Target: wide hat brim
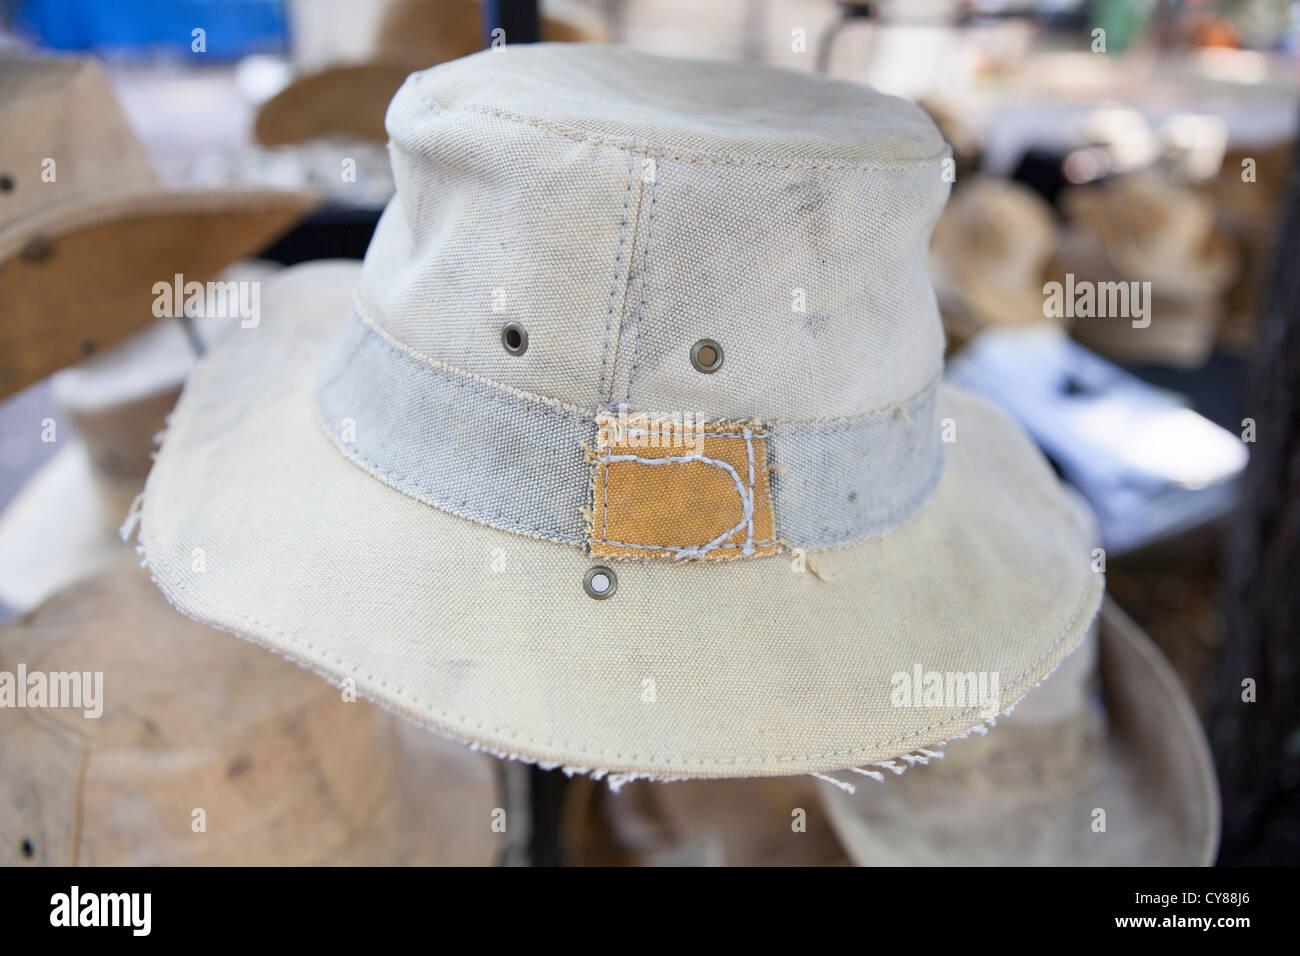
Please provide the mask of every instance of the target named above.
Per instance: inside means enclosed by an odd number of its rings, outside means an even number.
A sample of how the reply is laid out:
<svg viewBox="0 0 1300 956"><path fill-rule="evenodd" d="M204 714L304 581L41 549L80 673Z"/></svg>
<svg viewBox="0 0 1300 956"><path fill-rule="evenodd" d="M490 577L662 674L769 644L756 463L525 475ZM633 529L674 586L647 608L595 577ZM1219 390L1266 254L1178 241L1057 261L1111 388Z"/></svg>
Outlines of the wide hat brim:
<svg viewBox="0 0 1300 956"><path fill-rule="evenodd" d="M0 332L0 398L107 347L154 320L155 282L171 282L178 273L188 281L207 282L235 260L256 254L315 207L321 198L312 192L257 188L233 189L157 189L56 208L0 229L0 313L6 317Z"/></svg>
<svg viewBox="0 0 1300 956"><path fill-rule="evenodd" d="M1105 600L1100 618L1100 669L1108 726L1099 772L1088 786L1068 793L1020 788L1016 795L993 791L974 793L935 787L927 766L915 766L897 778L887 774L880 784L862 779L853 795L824 782L819 789L842 846L858 865L1002 865L1207 866L1214 861L1219 841L1220 803L1213 763L1203 730L1181 682L1156 646L1110 599ZM1097 809L1105 810L1105 832L1094 830Z"/></svg>
<svg viewBox="0 0 1300 956"><path fill-rule="evenodd" d="M939 410L953 436L938 489L915 517L879 538L806 556L781 555L725 562L619 561L617 593L597 602L583 592L583 576L596 562L579 548L489 528L406 497L342 456L320 420L313 398L315 374L346 321L359 265L326 262L287 269L265 290L260 327L230 330L195 370L178 404L145 491L140 539L158 585L184 613L274 649L444 735L537 763L658 778L776 776L870 764L940 742L987 720L983 703L924 708L894 706L891 677L918 664L937 671L997 671L1006 708L1038 684L1083 637L1101 600L1104 579L1092 570L1088 529L1044 459L1021 430L991 404L944 386ZM204 570L194 571L195 548L205 555Z"/></svg>

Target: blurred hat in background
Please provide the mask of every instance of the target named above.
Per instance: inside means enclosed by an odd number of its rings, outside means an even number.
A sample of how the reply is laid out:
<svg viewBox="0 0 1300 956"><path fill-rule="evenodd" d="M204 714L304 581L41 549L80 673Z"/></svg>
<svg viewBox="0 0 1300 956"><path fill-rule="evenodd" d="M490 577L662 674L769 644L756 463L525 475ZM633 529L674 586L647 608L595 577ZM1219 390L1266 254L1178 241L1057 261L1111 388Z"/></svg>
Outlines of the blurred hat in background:
<svg viewBox="0 0 1300 956"><path fill-rule="evenodd" d="M56 595L40 607L0 628L0 670L10 675L70 674L83 693L75 706L6 707L0 742L0 865L492 865L510 841L528 832L525 819L510 819L506 834L493 832L493 810L502 806L497 760L416 728L370 703L345 700L338 689L290 662L174 613L141 569L122 564Z"/></svg>
<svg viewBox="0 0 1300 956"><path fill-rule="evenodd" d="M1127 316L1082 316L1075 319L1072 329L1075 338L1104 355L1122 361L1146 361L1191 367L1203 363L1212 347L1223 294L1236 274L1237 259L1229 239L1216 229L1213 205L1203 194L1148 170L1065 191L1062 202L1070 222L1052 268L1054 280L1073 275L1069 281L1149 283L1150 324L1136 328Z"/></svg>
<svg viewBox="0 0 1300 956"><path fill-rule="evenodd" d="M236 259L255 253L309 212L318 200L313 193L261 188L173 188L158 182L142 146L129 128L102 68L93 59L36 57L7 51L0 53L0 311L6 318L0 330L0 397L6 396L61 368L105 348L153 320L154 284L180 274L188 281L206 282Z"/></svg>
<svg viewBox="0 0 1300 956"><path fill-rule="evenodd" d="M1057 241L1057 225L1052 207L1033 190L1014 182L988 177L977 177L958 188L936 224L931 240L929 267L950 340L963 343L984 327L1044 322L1043 278Z"/></svg>
<svg viewBox="0 0 1300 956"><path fill-rule="evenodd" d="M62 447L32 476L0 515L0 601L19 611L31 608L55 591L116 561L136 559L132 548L124 544L118 532L151 467L155 442L195 360L193 347L175 319L156 320L99 355L53 374L49 385L58 410L53 438ZM220 281L259 282L279 268L269 263L247 261L223 271ZM213 341L230 320L220 316L197 316L192 319L201 341Z"/></svg>
<svg viewBox="0 0 1300 956"><path fill-rule="evenodd" d="M370 18L375 21L371 42L358 50L353 42L350 59L308 70L261 105L255 120L254 135L265 146L288 145L331 136L351 137L383 143L388 139L383 120L389 103L409 73L482 50L491 38L484 37L482 6L477 0L382 0L371 4ZM339 12L333 4L298 2L291 9L295 32L327 44L331 25L316 23L323 18L338 23ZM589 22L584 25L544 15L540 24L542 41L577 42L603 39L601 31ZM569 16L581 16L585 11L569 6ZM306 51L305 59L316 60L315 51Z"/></svg>
<svg viewBox="0 0 1300 956"><path fill-rule="evenodd" d="M585 866L825 866L850 864L823 809L814 776L663 782L632 781L615 791L603 781L587 777L575 778L566 786L561 819L561 853L565 864Z"/></svg>
<svg viewBox="0 0 1300 956"><path fill-rule="evenodd" d="M1217 781L1205 735L1181 682L1157 647L1115 603L1107 598L1091 635L1047 680L985 734L950 742L938 758L875 782L859 780L853 794L827 781L819 784L835 831L854 862L862 866L1136 865L1210 866L1217 852L1220 816Z"/></svg>
<svg viewBox="0 0 1300 956"><path fill-rule="evenodd" d="M1229 244L1214 230L1214 207L1194 191L1180 186L1149 169L1106 181L1103 185L1076 188L1066 192L1064 200L1071 223L1079 227L1095 246L1118 278L1152 281L1156 295L1172 298L1189 298L1220 293L1234 273L1236 263Z"/></svg>

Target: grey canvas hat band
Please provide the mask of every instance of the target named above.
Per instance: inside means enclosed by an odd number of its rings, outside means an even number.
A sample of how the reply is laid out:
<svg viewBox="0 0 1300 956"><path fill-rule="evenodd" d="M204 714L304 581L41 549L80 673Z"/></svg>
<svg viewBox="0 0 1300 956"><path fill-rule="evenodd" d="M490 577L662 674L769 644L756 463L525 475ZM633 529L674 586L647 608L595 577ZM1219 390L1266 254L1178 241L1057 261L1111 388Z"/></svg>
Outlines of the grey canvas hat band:
<svg viewBox="0 0 1300 956"><path fill-rule="evenodd" d="M517 390L435 361L398 342L378 327L357 303L344 334L326 358L316 380L316 402L323 427L347 458L394 489L434 507L498 529L579 545L586 538L584 511L591 503L592 467L584 449L594 448L599 428L597 413ZM908 401L860 415L812 422L777 422L764 425L777 539L794 549L813 550L851 544L877 536L908 520L932 494L943 472L944 448L936 419L937 381Z"/></svg>

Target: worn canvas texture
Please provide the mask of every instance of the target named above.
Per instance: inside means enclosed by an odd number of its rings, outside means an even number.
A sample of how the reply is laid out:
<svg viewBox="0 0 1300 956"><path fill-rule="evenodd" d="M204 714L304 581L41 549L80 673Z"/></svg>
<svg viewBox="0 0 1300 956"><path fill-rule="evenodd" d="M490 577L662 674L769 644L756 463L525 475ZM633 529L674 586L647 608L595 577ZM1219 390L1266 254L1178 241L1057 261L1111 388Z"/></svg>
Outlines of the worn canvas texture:
<svg viewBox="0 0 1300 956"><path fill-rule="evenodd" d="M231 330L194 374L178 406L145 493L140 542L160 587L186 612L274 648L448 736L543 764L653 778L777 775L838 769L884 760L962 733L990 718L984 701L899 706L890 679L903 670L998 671L1004 708L1042 680L1081 639L1102 597L1084 526L1034 445L992 406L940 384L943 338L924 263L929 231L947 195L945 143L919 108L859 87L756 67L669 60L617 48L545 45L479 54L410 77L386 117L398 188L361 267L327 263L288 270L266 288L260 327ZM700 456L602 445L598 422L610 416L706 425ZM584 573L605 562L617 577L617 593L599 602L583 592ZM706 375L689 360L693 343L720 342L725 362ZM502 348L508 322L527 329L527 350Z"/></svg>

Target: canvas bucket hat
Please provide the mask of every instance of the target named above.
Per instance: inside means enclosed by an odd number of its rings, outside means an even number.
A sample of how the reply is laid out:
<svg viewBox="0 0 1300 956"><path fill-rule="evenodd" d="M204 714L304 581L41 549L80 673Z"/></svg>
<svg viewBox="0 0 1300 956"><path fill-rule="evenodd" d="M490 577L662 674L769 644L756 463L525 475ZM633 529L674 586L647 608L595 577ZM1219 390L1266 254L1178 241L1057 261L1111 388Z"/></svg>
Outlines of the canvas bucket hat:
<svg viewBox="0 0 1300 956"><path fill-rule="evenodd" d="M656 778L772 776L831 771L891 759L969 731L1034 688L1082 639L1103 595L1103 577L1092 570L1088 528L1031 440L991 404L941 384L943 334L924 262L930 231L947 195L945 143L920 109L859 86L753 66L681 61L610 47L558 43L477 54L409 77L387 112L397 189L362 264L321 263L286 270L265 290L260 328L231 330L196 368L173 415L143 496L140 549L162 591L184 613L272 648L438 732L492 752L577 771ZM997 699L954 698L931 706L896 706L891 678L914 669L998 675Z"/></svg>
<svg viewBox="0 0 1300 956"><path fill-rule="evenodd" d="M138 566L118 564L57 594L0 631L0 865L492 865L527 825L511 808L504 831L492 829L493 811L504 806L496 760L425 732L365 701L345 699L341 692L297 666L174 614Z"/></svg>
<svg viewBox="0 0 1300 956"><path fill-rule="evenodd" d="M155 284L182 274L186 281L206 282L235 260L256 253L313 209L319 198L311 192L265 188L195 188L165 186L156 177L144 149L127 124L104 71L94 60L0 52L0 315L0 398L101 350L154 320Z"/></svg>

